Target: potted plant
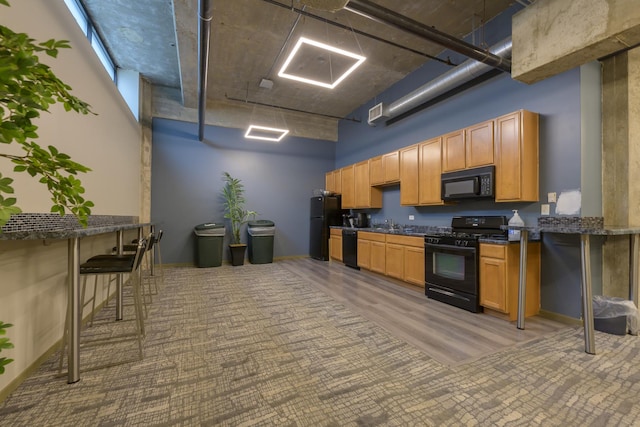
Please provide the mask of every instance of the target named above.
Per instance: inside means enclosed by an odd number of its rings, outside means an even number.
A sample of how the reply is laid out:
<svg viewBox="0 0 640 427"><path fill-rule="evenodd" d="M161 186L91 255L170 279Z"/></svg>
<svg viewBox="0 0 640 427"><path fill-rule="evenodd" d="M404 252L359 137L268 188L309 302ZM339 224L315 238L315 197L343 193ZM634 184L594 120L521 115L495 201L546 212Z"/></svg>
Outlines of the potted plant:
<svg viewBox="0 0 640 427"><path fill-rule="evenodd" d="M10 342L9 338L0 338L0 352L4 349L9 349L13 348L13 344ZM5 370L4 366L12 362L14 360L4 357L0 357L0 374L3 374ZM0 335L5 335L6 329L12 326L12 324L4 323L0 320Z"/></svg>
<svg viewBox="0 0 640 427"><path fill-rule="evenodd" d="M257 212L245 209L244 186L240 179L232 177L228 172L223 172L223 180L226 182L222 192L224 203L225 218L230 220L232 241L230 244L231 261L233 266L243 265L247 245L241 242L240 233L242 225L248 222L250 218L255 218Z"/></svg>
<svg viewBox="0 0 640 427"><path fill-rule="evenodd" d="M83 197L84 189L76 174L91 171L88 167L72 161L69 156L50 145L45 148L35 143L34 139L38 138L37 127L33 121L39 117L42 112L49 112L49 106L58 102L63 104L65 111L73 111L84 114L91 113L90 106L70 93L71 87L60 80L53 72L50 67L40 62L40 58L45 55L56 58L59 50L70 47L66 40L49 40L45 42L37 42L24 33L17 33L0 24L0 145L16 143L23 151L11 150L0 152L0 158L4 158L13 163L13 172L25 172L46 186L51 195L52 205L51 211L63 215L67 210L76 216L81 224L86 226L90 209L94 204ZM13 193L13 179L0 172L0 227L8 221L11 215L21 212ZM0 0L0 5L9 6L8 0Z"/></svg>

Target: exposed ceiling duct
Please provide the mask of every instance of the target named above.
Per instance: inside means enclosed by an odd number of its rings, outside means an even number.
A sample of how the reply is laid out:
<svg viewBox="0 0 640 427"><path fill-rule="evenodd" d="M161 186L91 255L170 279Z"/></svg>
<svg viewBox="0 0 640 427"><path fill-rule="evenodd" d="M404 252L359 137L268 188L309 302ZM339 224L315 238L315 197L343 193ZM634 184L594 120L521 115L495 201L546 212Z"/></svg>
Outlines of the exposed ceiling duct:
<svg viewBox="0 0 640 427"><path fill-rule="evenodd" d="M206 117L207 83L207 79L209 62L210 35L211 31L211 25L213 9L212 0L199 0L198 55L198 67L199 71L198 80L198 137L201 142L204 138L204 129Z"/></svg>
<svg viewBox="0 0 640 427"><path fill-rule="evenodd" d="M416 35L438 44L446 48L488 65L506 72L511 72L511 61L507 59L486 51L479 47L437 30L434 28L421 23L399 14L393 11L377 5L367 0L350 0L344 8L345 9L370 19Z"/></svg>
<svg viewBox="0 0 640 427"><path fill-rule="evenodd" d="M491 65L477 61L473 59L469 59L453 69L452 69L401 98L387 105L380 103L370 109L368 122L370 125L396 117L416 108L428 101L437 97L477 78L494 69ZM511 58L512 44L511 36L493 46L489 50L492 54L506 58Z"/></svg>

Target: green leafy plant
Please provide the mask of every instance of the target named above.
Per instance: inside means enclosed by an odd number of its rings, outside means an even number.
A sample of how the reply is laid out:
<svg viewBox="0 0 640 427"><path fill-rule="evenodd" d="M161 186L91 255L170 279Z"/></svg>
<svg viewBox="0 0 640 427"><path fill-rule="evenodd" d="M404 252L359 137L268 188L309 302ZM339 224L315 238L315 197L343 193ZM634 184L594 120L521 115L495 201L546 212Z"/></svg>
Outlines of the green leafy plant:
<svg viewBox="0 0 640 427"><path fill-rule="evenodd" d="M61 81L48 66L40 62L38 54L45 54L53 58L57 57L59 49L70 48L68 41L51 39L45 42L37 42L23 33L16 33L4 26L0 26L0 143L5 144L17 143L22 149L22 154L0 152L0 157L10 160L14 165L13 172L26 172L32 177L39 178L39 182L45 185L50 194L53 205L51 211L63 215L67 209L77 217L80 223L86 226L93 202L84 199L83 195L85 190L76 174L90 172L89 168L71 160L69 156L50 145L45 149L32 140L38 138L37 127L33 122L43 112L49 112L50 105L60 102L66 111L73 111L84 114L92 113L88 104L70 94L71 87ZM6 223L12 214L21 212L14 196L13 179L0 173L0 227ZM0 5L10 6L7 0L0 0Z"/></svg>
<svg viewBox="0 0 640 427"><path fill-rule="evenodd" d="M231 221L233 244L241 244L240 234L241 226L257 215L257 212L245 209L244 186L240 179L234 178L227 172L223 172L223 179L226 183L223 189L222 195L224 200L224 208L225 212L224 217Z"/></svg>
<svg viewBox="0 0 640 427"><path fill-rule="evenodd" d="M4 349L10 349L14 347L12 343L10 342L8 338L0 338L0 353ZM5 371L5 366L14 360L4 357L0 357L0 374L3 374ZM13 326L12 324L2 323L4 322L0 321L0 336L7 334L6 333L6 328Z"/></svg>

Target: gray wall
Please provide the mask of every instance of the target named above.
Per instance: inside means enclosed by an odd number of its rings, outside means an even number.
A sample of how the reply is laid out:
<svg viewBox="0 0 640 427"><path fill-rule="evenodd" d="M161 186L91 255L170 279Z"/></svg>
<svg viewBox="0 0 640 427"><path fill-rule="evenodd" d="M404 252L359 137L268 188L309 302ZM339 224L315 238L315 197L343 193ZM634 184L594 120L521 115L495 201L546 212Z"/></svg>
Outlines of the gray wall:
<svg viewBox="0 0 640 427"><path fill-rule="evenodd" d="M222 172L227 171L233 176L242 180L246 190L247 208L259 212L258 219L268 219L276 222L276 235L274 239L274 256L308 255L309 215L309 202L314 188L324 188L324 173L333 167L335 146L333 142L289 137L278 143L244 139L244 130L207 126L205 130L205 142L197 141L197 124L160 119L153 120L152 186L152 219L164 232L162 246L163 263L194 263L195 236L192 228L199 223L224 221L220 194L223 187Z"/></svg>

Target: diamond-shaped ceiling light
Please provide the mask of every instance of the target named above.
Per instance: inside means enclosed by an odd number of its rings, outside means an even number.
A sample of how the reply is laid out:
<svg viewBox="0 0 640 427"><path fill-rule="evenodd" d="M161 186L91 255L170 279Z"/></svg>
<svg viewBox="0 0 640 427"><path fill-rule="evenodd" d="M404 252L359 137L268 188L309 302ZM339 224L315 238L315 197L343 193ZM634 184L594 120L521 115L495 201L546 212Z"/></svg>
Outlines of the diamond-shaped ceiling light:
<svg viewBox="0 0 640 427"><path fill-rule="evenodd" d="M332 89L340 83L359 66L365 61L365 57L322 43L301 36L277 75L281 77L291 79L310 84Z"/></svg>
<svg viewBox="0 0 640 427"><path fill-rule="evenodd" d="M273 141L277 142L283 139L289 132L289 130L276 128L253 125L250 125L246 133L245 134L245 138L251 139L255 139L269 141Z"/></svg>

